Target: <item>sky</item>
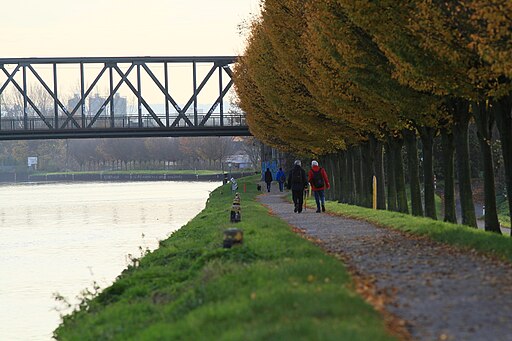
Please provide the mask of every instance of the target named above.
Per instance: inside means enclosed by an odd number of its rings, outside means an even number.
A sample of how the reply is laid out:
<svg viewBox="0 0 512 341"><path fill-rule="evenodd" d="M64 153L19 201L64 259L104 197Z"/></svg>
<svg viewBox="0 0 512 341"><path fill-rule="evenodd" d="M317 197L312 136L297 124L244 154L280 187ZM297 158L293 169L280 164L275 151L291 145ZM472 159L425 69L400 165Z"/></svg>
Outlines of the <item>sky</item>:
<svg viewBox="0 0 512 341"><path fill-rule="evenodd" d="M0 21L0 57L84 57L149 56L231 56L243 54L246 38L238 26L246 24L259 14L259 0L67 0L9 0L2 2ZM192 86L191 67L170 66L171 94L182 105L193 93ZM79 88L78 64L73 66L59 65L59 93L74 94ZM200 94L199 102L209 106L218 95L218 86L214 77ZM143 97L152 102L163 102L162 95L153 83L143 80ZM52 84L51 64L37 69L48 84ZM108 81L106 75L100 82L95 92L102 96L108 96ZM128 102L134 103L134 95L124 84L118 93L128 97ZM206 74L211 66L198 65L198 81ZM86 65L86 83L90 83L98 71L92 70L89 77ZM5 91L16 91L11 83ZM6 78L3 72L0 76L0 85ZM21 83L21 72L15 78ZM153 70L162 74L163 70Z"/></svg>
<svg viewBox="0 0 512 341"><path fill-rule="evenodd" d="M245 40L239 33L238 25L249 19L259 11L259 0L81 0L16 0L3 2L0 24L2 57L130 56L226 55L237 55L242 53Z"/></svg>

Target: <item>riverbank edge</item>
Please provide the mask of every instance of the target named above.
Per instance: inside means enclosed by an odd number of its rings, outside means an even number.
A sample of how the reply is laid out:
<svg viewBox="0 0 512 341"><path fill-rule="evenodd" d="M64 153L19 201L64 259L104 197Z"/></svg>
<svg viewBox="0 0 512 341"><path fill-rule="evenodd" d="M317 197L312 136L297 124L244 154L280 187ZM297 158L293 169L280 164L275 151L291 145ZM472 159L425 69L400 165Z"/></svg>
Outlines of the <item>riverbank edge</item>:
<svg viewBox="0 0 512 341"><path fill-rule="evenodd" d="M221 186L211 193L204 210L179 230L160 243L159 248L136 260L107 288L100 293L85 295L74 313L66 316L53 335L59 340L131 339L136 340L172 339L235 339L258 340L270 337L276 339L341 339L360 340L397 340L386 328L382 315L378 313L356 293L353 282L346 269L340 261L329 255L277 217L269 214L268 209L256 201L258 176L239 179L239 186L248 190L242 193L242 221L237 224L229 223L229 213L233 196L229 185ZM234 227L244 230L244 244L230 249L222 248L223 230Z"/></svg>
<svg viewBox="0 0 512 341"><path fill-rule="evenodd" d="M135 172L131 173L99 172L93 173L66 173L52 174L34 175L26 173L4 173L0 178L0 183L14 183L37 182L99 182L103 181L108 182L114 182L118 181L122 182L133 181L222 181L228 177L232 177L236 179L255 173L240 172L209 174L179 173L163 173L159 172L154 174L148 173L141 173Z"/></svg>

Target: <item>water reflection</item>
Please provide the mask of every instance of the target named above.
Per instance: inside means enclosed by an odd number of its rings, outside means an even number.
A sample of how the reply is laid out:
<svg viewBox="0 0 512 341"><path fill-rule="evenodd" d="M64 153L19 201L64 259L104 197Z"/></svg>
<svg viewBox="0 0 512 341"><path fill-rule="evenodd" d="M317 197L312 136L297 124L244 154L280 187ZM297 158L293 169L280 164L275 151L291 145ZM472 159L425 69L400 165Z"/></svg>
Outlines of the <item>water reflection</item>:
<svg viewBox="0 0 512 341"><path fill-rule="evenodd" d="M113 217L112 221L114 225L118 225L119 221L119 217L117 208L115 207L113 207L112 210L112 219Z"/></svg>
<svg viewBox="0 0 512 341"><path fill-rule="evenodd" d="M62 212L61 207L57 207L56 210L56 217L58 221L61 221L62 219Z"/></svg>
<svg viewBox="0 0 512 341"><path fill-rule="evenodd" d="M140 214L138 215L140 215L141 223L144 224L146 223L146 216L145 211L143 206L141 206L139 210L140 210Z"/></svg>
<svg viewBox="0 0 512 341"><path fill-rule="evenodd" d="M88 206L84 205L82 207L82 218L85 225L89 225L89 213Z"/></svg>
<svg viewBox="0 0 512 341"><path fill-rule="evenodd" d="M31 207L27 207L26 210L26 223L27 225L31 225L32 223L32 212Z"/></svg>
<svg viewBox="0 0 512 341"><path fill-rule="evenodd" d="M127 265L125 257L128 253L137 258L145 248L154 249L162 239L188 221L203 208L209 191L219 185L215 183L146 182L142 183L127 183L51 184L40 186L21 185L0 187L0 220L1 224L0 255L0 340L50 340L52 332L59 323L59 313L52 309L57 306L51 295L56 292L65 297L74 298L85 288L96 282L102 287L107 287ZM168 195L169 193L180 193L180 197Z"/></svg>

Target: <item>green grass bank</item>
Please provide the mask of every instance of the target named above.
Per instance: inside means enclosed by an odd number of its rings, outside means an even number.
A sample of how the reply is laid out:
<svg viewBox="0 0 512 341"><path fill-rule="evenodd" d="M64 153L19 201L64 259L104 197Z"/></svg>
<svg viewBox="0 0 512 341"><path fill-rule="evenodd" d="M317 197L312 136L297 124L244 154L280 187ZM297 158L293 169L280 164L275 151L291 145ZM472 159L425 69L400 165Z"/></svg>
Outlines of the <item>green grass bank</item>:
<svg viewBox="0 0 512 341"><path fill-rule="evenodd" d="M386 331L382 317L354 291L351 280L343 264L334 258L325 254L319 247L295 234L286 223L268 214L267 209L255 201L257 176L239 180L239 189L247 188L247 193L241 193L242 221L236 225L229 223L229 213L233 196L228 186L223 186L211 193L205 209L186 225L161 242L158 249L133 262L117 279L114 284L93 297L86 297L77 311L65 317L54 333L58 340L354 340L397 340ZM222 248L223 229L235 226L244 230L244 245L229 249Z"/></svg>
<svg viewBox="0 0 512 341"><path fill-rule="evenodd" d="M462 225L453 224L422 217L416 217L406 214L382 210L375 210L352 205L343 204L331 201L327 201L326 206L329 212L352 218L365 220L376 225L395 229L417 235L425 236L433 240L455 246L461 248L475 250L481 253L491 255L505 260L512 261L512 239L511 237L481 230ZM311 207L315 205L313 198L309 198L308 203Z"/></svg>

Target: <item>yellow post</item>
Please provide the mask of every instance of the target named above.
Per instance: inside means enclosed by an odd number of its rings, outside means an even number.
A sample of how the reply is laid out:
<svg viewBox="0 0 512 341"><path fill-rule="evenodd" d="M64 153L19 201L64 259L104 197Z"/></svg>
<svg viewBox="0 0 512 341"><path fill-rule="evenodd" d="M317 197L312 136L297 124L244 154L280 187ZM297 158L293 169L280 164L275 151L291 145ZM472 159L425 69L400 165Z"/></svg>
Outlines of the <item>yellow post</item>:
<svg viewBox="0 0 512 341"><path fill-rule="evenodd" d="M376 176L373 176L373 209L377 209L377 181Z"/></svg>

